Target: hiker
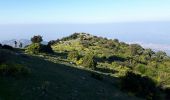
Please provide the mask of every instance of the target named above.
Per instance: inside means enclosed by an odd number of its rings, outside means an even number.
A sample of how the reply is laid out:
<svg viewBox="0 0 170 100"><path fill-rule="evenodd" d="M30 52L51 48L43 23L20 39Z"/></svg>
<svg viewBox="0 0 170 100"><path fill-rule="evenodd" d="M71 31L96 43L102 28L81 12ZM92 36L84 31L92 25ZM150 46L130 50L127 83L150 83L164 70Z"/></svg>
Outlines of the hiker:
<svg viewBox="0 0 170 100"><path fill-rule="evenodd" d="M15 47L16 49L17 47L17 41L14 41Z"/></svg>
<svg viewBox="0 0 170 100"><path fill-rule="evenodd" d="M19 46L21 49L23 45L22 42L20 42Z"/></svg>

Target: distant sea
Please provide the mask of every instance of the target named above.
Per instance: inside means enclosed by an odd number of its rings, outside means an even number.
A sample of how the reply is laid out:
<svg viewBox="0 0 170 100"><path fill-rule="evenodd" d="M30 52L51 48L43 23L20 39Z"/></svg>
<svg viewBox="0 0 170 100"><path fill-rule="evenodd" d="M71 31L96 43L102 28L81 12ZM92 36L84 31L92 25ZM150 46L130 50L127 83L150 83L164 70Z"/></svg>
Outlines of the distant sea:
<svg viewBox="0 0 170 100"><path fill-rule="evenodd" d="M112 23L107 23L87 24L58 24L60 23L54 24L13 24L7 25L9 24L4 25L0 24L0 39L1 41L15 39L29 39L34 35L42 35L45 41L54 40L55 40L64 36L67 36L75 32L84 32L99 36L106 37L112 39L116 38L122 41L129 43L138 43L147 48L151 48L155 50L161 50L166 51L169 55L170 53L170 22L164 22L140 22Z"/></svg>

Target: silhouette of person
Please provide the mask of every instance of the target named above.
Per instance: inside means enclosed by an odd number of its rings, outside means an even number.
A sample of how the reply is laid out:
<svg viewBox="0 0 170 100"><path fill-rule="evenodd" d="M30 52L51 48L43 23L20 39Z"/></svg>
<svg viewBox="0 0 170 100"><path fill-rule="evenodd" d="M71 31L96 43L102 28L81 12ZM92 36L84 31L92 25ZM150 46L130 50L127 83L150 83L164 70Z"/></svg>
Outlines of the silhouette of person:
<svg viewBox="0 0 170 100"><path fill-rule="evenodd" d="M20 42L19 46L21 49L23 45L22 42Z"/></svg>
<svg viewBox="0 0 170 100"><path fill-rule="evenodd" d="M17 41L14 41L15 47L16 49L17 45Z"/></svg>

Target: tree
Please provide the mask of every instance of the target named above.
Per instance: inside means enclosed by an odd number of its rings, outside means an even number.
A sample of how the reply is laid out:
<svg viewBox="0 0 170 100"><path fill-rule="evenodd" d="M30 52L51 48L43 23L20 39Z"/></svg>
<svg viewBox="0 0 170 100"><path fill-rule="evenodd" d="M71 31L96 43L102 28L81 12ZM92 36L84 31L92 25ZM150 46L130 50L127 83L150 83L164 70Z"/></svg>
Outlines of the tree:
<svg viewBox="0 0 170 100"><path fill-rule="evenodd" d="M94 59L94 55L92 54L89 54L85 55L85 57L83 59L82 65L85 67L95 69L97 64L95 60Z"/></svg>
<svg viewBox="0 0 170 100"><path fill-rule="evenodd" d="M130 46L130 50L131 56L140 55L142 54L144 50L140 45L136 44L131 44Z"/></svg>
<svg viewBox="0 0 170 100"><path fill-rule="evenodd" d="M159 50L156 54L156 55L158 58L159 59L164 59L166 56L167 58L167 56L166 52L160 51Z"/></svg>
<svg viewBox="0 0 170 100"><path fill-rule="evenodd" d="M38 35L31 38L32 43L41 43L43 41L42 36Z"/></svg>
<svg viewBox="0 0 170 100"><path fill-rule="evenodd" d="M28 53L32 54L45 53L53 53L53 51L51 47L52 46L46 45L45 45L38 43L34 43L32 44L27 47L26 47L25 51Z"/></svg>
<svg viewBox="0 0 170 100"><path fill-rule="evenodd" d="M117 39L112 40L117 43L119 43L119 40Z"/></svg>
<svg viewBox="0 0 170 100"><path fill-rule="evenodd" d="M75 61L79 60L79 55L77 51L71 51L73 52L69 52L68 57L68 59L75 62Z"/></svg>

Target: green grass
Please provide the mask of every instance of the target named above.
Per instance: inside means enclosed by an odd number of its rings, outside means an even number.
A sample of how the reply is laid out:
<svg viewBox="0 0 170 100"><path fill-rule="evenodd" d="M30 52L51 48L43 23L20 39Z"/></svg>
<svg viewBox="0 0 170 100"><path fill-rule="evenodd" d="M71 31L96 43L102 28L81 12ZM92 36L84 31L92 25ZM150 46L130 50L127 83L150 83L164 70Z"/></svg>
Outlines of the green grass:
<svg viewBox="0 0 170 100"><path fill-rule="evenodd" d="M123 100L127 99L131 100L135 100L139 99L133 96L129 96L125 93L122 93L117 86L118 85L115 85L118 79L112 77L106 76L103 77L105 78L101 81L91 77L91 73L90 71L76 68L75 67L65 63L65 64L60 63L61 61L50 61L46 60L43 58L35 56L22 56L24 57L19 57L14 61L19 62L28 67L31 69L31 74L28 76L23 78L1 77L0 78L0 99L5 100Z"/></svg>

